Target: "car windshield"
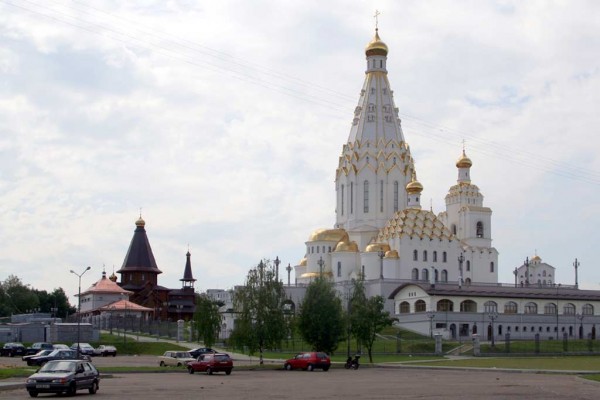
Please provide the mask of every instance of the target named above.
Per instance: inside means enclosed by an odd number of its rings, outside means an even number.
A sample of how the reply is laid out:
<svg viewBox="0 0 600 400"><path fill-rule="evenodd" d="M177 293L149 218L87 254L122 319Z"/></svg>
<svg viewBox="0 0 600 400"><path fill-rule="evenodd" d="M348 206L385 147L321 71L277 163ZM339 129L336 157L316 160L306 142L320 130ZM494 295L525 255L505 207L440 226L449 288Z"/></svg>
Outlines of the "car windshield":
<svg viewBox="0 0 600 400"><path fill-rule="evenodd" d="M52 361L54 362L49 362L42 367L39 372L52 373L71 372L75 372L76 363L69 361Z"/></svg>

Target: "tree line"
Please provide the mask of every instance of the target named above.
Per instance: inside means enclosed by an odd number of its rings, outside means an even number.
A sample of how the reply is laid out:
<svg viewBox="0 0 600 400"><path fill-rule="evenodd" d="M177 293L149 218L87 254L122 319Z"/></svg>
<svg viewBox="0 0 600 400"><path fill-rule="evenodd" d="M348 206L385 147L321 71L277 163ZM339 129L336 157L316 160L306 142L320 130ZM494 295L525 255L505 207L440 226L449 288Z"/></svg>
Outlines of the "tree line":
<svg viewBox="0 0 600 400"><path fill-rule="evenodd" d="M11 275L0 283L0 317L10 317L11 315L28 313L33 312L50 313L59 318L66 318L67 316L76 312L76 308L69 303L68 297L62 288L56 288L51 292L35 289L24 283L16 275Z"/></svg>

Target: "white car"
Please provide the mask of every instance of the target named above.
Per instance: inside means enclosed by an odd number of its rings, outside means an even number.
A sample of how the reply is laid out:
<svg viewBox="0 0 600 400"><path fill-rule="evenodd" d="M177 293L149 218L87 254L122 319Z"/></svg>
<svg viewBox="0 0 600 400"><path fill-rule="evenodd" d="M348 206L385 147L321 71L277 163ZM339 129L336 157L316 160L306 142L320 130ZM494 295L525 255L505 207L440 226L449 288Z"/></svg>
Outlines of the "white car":
<svg viewBox="0 0 600 400"><path fill-rule="evenodd" d="M188 351L166 351L163 356L159 356L159 364L161 367L168 366L178 366L176 367L186 366L188 362L195 361L195 360Z"/></svg>
<svg viewBox="0 0 600 400"><path fill-rule="evenodd" d="M94 354L96 355L105 357L111 355L114 357L117 355L117 348L111 345L100 345L94 350Z"/></svg>

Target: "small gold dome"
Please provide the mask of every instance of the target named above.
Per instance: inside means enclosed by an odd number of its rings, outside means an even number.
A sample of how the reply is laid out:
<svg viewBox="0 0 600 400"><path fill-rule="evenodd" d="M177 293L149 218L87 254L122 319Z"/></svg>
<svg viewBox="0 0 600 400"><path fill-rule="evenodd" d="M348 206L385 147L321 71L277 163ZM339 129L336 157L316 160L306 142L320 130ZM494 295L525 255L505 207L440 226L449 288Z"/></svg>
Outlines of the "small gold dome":
<svg viewBox="0 0 600 400"><path fill-rule="evenodd" d="M357 242L351 241L353 242L344 241L340 241L337 245L335 249L335 252L358 252L358 247L356 243Z"/></svg>
<svg viewBox="0 0 600 400"><path fill-rule="evenodd" d="M541 261L541 257L537 256L539 255L534 255L531 259L532 262L537 261L537 262Z"/></svg>
<svg viewBox="0 0 600 400"><path fill-rule="evenodd" d="M472 166L472 162L466 155L464 149L463 152L460 158L457 160L456 165L457 168L469 168Z"/></svg>
<svg viewBox="0 0 600 400"><path fill-rule="evenodd" d="M307 258L305 257L300 261L299 266L307 266Z"/></svg>
<svg viewBox="0 0 600 400"><path fill-rule="evenodd" d="M413 176L411 182L409 182L406 186L406 190L408 194L417 194L422 192L423 191L423 187L421 183L415 179L417 178L413 172Z"/></svg>
<svg viewBox="0 0 600 400"><path fill-rule="evenodd" d="M382 251L386 252L390 251L390 246L386 243L372 243L367 246L365 251L368 252L377 252Z"/></svg>
<svg viewBox="0 0 600 400"><path fill-rule="evenodd" d="M386 44L381 40L378 34L378 29L376 29L375 37L368 44L365 49L366 56L378 55L383 56L387 56L388 52L388 48Z"/></svg>
<svg viewBox="0 0 600 400"><path fill-rule="evenodd" d="M135 223L136 226L139 227L143 227L145 226L145 222L142 218L141 215L140 217Z"/></svg>
<svg viewBox="0 0 600 400"><path fill-rule="evenodd" d="M349 241L348 235L344 229L319 229L314 231L309 238L308 242L319 241L332 241L336 242L343 241Z"/></svg>
<svg viewBox="0 0 600 400"><path fill-rule="evenodd" d="M390 250L385 253L385 258L391 258L398 259L399 257L399 255L397 251L395 250Z"/></svg>

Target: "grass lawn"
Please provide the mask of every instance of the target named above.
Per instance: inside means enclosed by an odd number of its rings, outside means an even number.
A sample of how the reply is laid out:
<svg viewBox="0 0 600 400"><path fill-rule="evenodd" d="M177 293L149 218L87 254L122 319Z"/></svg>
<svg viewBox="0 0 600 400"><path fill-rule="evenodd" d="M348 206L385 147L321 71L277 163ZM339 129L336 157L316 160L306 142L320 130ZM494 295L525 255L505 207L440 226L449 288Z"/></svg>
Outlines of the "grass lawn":
<svg viewBox="0 0 600 400"><path fill-rule="evenodd" d="M410 363L414 365L440 366L463 367L496 368L521 369L565 370L584 371L600 371L600 357L588 356L568 356L564 357L549 357L527 358L510 358L506 357L500 358L481 358L433 361L421 363Z"/></svg>
<svg viewBox="0 0 600 400"><path fill-rule="evenodd" d="M186 351L190 349L178 345L160 341L152 342L139 342L129 337L126 338L125 343L123 341L123 337L102 333L99 342L90 343L95 347L100 344L111 345L116 346L118 355L139 355L143 354L148 355L162 355L165 351L176 350Z"/></svg>

